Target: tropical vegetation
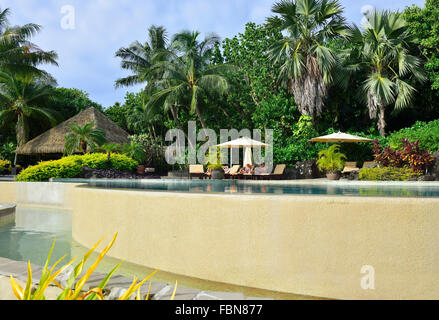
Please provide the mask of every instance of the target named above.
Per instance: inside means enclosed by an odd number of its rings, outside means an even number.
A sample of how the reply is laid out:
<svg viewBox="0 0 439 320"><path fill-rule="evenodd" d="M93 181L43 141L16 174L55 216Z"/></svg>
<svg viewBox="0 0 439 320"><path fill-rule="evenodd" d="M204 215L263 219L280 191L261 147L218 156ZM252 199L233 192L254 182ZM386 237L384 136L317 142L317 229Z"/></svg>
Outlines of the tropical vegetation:
<svg viewBox="0 0 439 320"><path fill-rule="evenodd" d="M82 127L76 123L72 123L70 128L70 132L66 134L65 139L65 154L71 155L79 151L86 155L88 148L93 152L98 150L98 147L103 145L106 141L106 136L105 132L101 129L95 127L94 121L87 123Z"/></svg>
<svg viewBox="0 0 439 320"><path fill-rule="evenodd" d="M334 172L341 171L344 167L346 159L346 155L340 152L340 146L335 144L328 148L319 152L319 158L317 161L318 166L321 171Z"/></svg>
<svg viewBox="0 0 439 320"><path fill-rule="evenodd" d="M121 47L115 54L128 75L115 80L115 88L130 88L135 85L142 85L143 89L127 93L124 100L104 107L91 100L87 93L79 89L56 88L56 80L40 67L46 63L57 65L57 54L52 51L44 51L30 41L42 29L34 24L12 27L8 21L9 9L0 12L0 158L14 161L14 148L90 106L95 106L131 135L132 145L118 151L156 168L169 169L164 160L165 133L172 128L179 128L187 134L187 121L196 121L198 128L210 128L218 132L222 128L274 129L274 162L293 166L299 161L318 158L319 152L328 148L328 144L311 144L309 138L341 131L378 140L384 149L388 146L395 151L405 149L401 139L408 138L413 143L417 140L421 153L427 150L433 153L439 151L439 79L437 21L439 17L438 0L426 0L424 7L411 6L402 11L373 11L366 16L367 23L357 26L346 20L344 9L339 0L273 0L272 15L262 24L248 22L241 33L224 39L205 30L183 31L170 35L165 26L150 26L146 37ZM349 159L358 161L373 160L374 150L371 144L341 145L340 150ZM78 132L70 135L67 154L99 150L101 143L81 136Z"/></svg>
<svg viewBox="0 0 439 320"><path fill-rule="evenodd" d="M108 155L104 153L93 153L95 154L77 155L67 157L57 160L40 162L39 164L29 167L21 172L16 179L18 181L34 182L47 181L53 178L72 178L79 177L82 172L82 168L86 166L93 169L108 169L110 168L121 171L131 171L137 168L138 162L127 156L119 154L113 154L108 160Z"/></svg>
<svg viewBox="0 0 439 320"><path fill-rule="evenodd" d="M45 293L50 285L56 286L62 290L57 300L69 301L76 300L81 301L104 300L104 290L111 278L121 265L122 262L115 266L105 277L97 287L85 291L84 288L93 273L102 261L115 242L118 234L116 233L113 237L110 242L101 252L94 263L90 266L88 270L85 270L85 265L103 239L99 240L83 257L75 266L69 276L67 281L63 284L58 281L57 277L67 270L75 262L76 258L74 258L64 265L58 268L58 266L66 256L63 257L49 267L52 254L55 244L55 239L54 241L43 269L41 278L35 290L33 286L32 271L30 262L28 261L27 280L24 288L19 285L12 275L10 278L12 290L18 300L34 300L39 301L46 300ZM143 280L139 282L135 276L132 284L117 300L129 300L135 295L135 300L141 300L140 288L153 276L159 271L157 269ZM178 284L177 282L170 300L174 300ZM151 283L145 299L149 301L151 289Z"/></svg>
<svg viewBox="0 0 439 320"><path fill-rule="evenodd" d="M418 173L414 173L410 168L402 167L404 168L390 167L379 167L375 168L367 168L361 169L359 175L359 179L363 181L407 181L411 179L419 177L422 174Z"/></svg>

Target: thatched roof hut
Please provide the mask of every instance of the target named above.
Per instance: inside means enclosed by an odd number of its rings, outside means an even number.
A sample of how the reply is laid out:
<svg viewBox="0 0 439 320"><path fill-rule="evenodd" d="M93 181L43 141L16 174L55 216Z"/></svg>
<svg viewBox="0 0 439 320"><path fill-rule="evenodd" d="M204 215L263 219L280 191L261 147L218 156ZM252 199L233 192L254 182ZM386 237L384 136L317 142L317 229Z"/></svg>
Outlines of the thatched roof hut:
<svg viewBox="0 0 439 320"><path fill-rule="evenodd" d="M62 154L64 153L65 135L70 132L71 124L76 122L79 126L83 126L87 123L94 121L95 127L103 130L106 134L107 143L112 143L121 144L129 142L128 133L121 128L99 111L93 107L91 107L44 133L17 149L17 154L24 155Z"/></svg>

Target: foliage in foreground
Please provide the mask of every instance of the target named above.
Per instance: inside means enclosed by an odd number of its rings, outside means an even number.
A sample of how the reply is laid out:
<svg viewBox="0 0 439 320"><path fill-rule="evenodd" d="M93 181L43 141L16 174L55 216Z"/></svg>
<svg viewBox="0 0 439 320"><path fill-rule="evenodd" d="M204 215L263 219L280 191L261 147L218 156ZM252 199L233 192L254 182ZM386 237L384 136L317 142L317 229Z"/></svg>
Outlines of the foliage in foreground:
<svg viewBox="0 0 439 320"><path fill-rule="evenodd" d="M413 177L417 177L422 175L421 173L417 173L413 172L410 168L405 167L401 168L391 167L379 167L375 168L365 168L360 170L359 179L365 181L406 181Z"/></svg>
<svg viewBox="0 0 439 320"><path fill-rule="evenodd" d="M99 255L96 261L85 273L81 278L77 280L83 271L85 264L102 240L98 241L90 251L86 253L70 274L68 280L64 286L59 283L56 278L70 267L76 259L76 257L56 271L56 267L65 257L65 256L58 260L49 270L49 265L55 242L54 241L43 269L42 276L37 288L33 291L32 284L32 272L30 262L28 262L28 273L25 288L22 288L15 280L11 274L10 278L13 291L18 300L46 300L44 294L49 285L53 284L62 289L62 293L57 298L57 300L104 300L103 290L122 263L120 263L103 279L99 286L86 292L82 290L92 274L113 245L117 237L117 232L110 242ZM136 300L140 300L140 287L148 281L158 270L158 269L138 283L138 279L134 278L133 282L127 290L118 300L128 300L137 292ZM176 283L171 300L174 299L177 287ZM150 295L151 285L150 285L148 294L145 299L148 300Z"/></svg>
<svg viewBox="0 0 439 320"><path fill-rule="evenodd" d="M80 175L82 171L82 167L85 166L95 169L107 169L111 168L122 171L131 171L137 168L138 164L136 161L124 155L117 154L113 154L108 161L108 154L98 153L93 154L79 155L65 157L59 160L49 161L42 162L35 166L30 167L21 172L17 177L16 181L27 182L32 182L47 181L52 178L74 178Z"/></svg>

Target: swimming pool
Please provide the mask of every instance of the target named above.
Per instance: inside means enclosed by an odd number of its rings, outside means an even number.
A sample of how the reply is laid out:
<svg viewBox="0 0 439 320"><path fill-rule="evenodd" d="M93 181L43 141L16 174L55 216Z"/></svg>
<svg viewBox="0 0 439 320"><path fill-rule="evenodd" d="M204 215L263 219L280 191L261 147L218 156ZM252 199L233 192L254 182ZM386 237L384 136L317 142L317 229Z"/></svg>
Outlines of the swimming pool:
<svg viewBox="0 0 439 320"><path fill-rule="evenodd" d="M211 193L273 195L323 195L346 196L369 196L392 197L439 197L439 183L434 182L430 183L408 182L358 182L296 181L252 181L230 180L114 180L100 180L57 180L57 181L85 183L90 187L94 188L115 189L124 189L156 191L196 193Z"/></svg>
<svg viewBox="0 0 439 320"><path fill-rule="evenodd" d="M89 249L76 242L72 236L72 212L68 210L47 208L27 207L18 207L14 218L12 222L0 226L0 257L17 261L30 262L34 265L43 266L55 238L56 242L51 259L51 264L66 255L63 261L65 263L75 257L81 258ZM249 296L283 299L303 299L308 297L291 294L267 291L202 280L159 271L152 280L153 282L172 283L178 280L180 287L188 287L203 290L231 292L241 292ZM154 269L124 261L116 273L123 276L143 278L152 273ZM106 256L95 271L101 273L109 273L121 260ZM96 260L99 254L93 253L86 265L85 269L89 268ZM96 231L96 240L104 235ZM108 237L102 242L106 245L110 238ZM102 244L97 251L101 252Z"/></svg>

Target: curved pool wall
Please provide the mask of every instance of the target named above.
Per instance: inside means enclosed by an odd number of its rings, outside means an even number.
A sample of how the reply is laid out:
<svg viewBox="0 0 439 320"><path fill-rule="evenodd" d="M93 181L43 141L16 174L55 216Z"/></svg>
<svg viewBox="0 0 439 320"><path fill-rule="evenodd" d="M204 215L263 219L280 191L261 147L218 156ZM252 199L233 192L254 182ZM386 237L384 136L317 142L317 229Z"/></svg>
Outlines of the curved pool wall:
<svg viewBox="0 0 439 320"><path fill-rule="evenodd" d="M0 201L0 227L5 226L3 225L9 224L13 222L15 218L15 214L16 206L15 204L5 203L1 203Z"/></svg>
<svg viewBox="0 0 439 320"><path fill-rule="evenodd" d="M42 202L72 208L73 238L84 246L91 247L102 235L119 232L118 240L110 252L113 257L169 272L202 279L276 291L339 299L439 299L439 279L438 275L439 257L439 198L414 198L330 196L200 194L97 189L71 184L56 184L59 191L55 199L47 193ZM55 188L55 184L36 184L0 183L0 201L35 204L38 196L25 194ZM363 266L372 266L375 271L375 290L364 290L361 285L366 274L361 274Z"/></svg>

